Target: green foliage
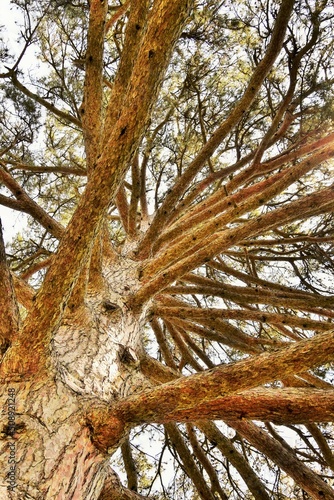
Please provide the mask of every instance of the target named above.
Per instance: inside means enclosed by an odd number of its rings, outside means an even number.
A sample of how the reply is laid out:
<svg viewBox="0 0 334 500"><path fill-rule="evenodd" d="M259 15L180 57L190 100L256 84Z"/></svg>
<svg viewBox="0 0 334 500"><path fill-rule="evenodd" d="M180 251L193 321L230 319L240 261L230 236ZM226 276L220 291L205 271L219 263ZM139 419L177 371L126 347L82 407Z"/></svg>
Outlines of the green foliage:
<svg viewBox="0 0 334 500"><path fill-rule="evenodd" d="M144 348L148 353L183 376L223 363L231 363L314 335L306 328L244 318L222 320L210 317L210 310L216 308L246 313L281 314L294 318L314 319L326 324L333 321L333 213L327 210L303 221L283 219L273 227L233 244L194 268L161 292L170 303L208 311L207 319L181 318L155 318L161 330L160 340L148 323L143 329ZM273 27L281 2L277 0L247 0L229 1L198 0L176 45L148 127L119 191L124 194L123 206L118 197L111 201L107 216L109 236L116 251L137 250L156 214L194 160L233 111L270 44ZM14 0L21 15L19 26L23 42L18 56L13 46L0 39L1 78L0 93L0 165L41 209L66 228L84 192L87 181L85 140L80 121L80 109L84 96L89 3L78 0ZM200 209L216 208L210 197L218 193L217 203L231 195L241 193L311 156L312 150L285 163L284 156L320 140L333 131L334 104L333 39L334 19L330 2L297 0L295 5L282 49L251 104L206 160L166 215L162 236ZM131 434L132 451L138 475L140 491L154 498L193 499L201 498L188 475L181 455L161 426L146 426ZM225 213L230 215L226 222L175 257L176 262L206 247L211 237L246 225L332 184L333 160L331 155L270 199L239 214L243 197L213 215L208 213L186 231L162 242L159 248L153 246L143 260L143 269L149 260L168 250L185 236ZM18 232L7 251L12 271L29 281L37 290L42 282L51 256L57 251L58 241L30 214L27 230ZM264 454L258 451L228 425L219 427L260 480L272 499L305 498L304 493ZM225 493L231 500L253 498L238 470L208 437L197 430L196 435L200 446L211 463ZM126 38L127 13L112 26L106 37L103 71L103 118L111 95ZM300 425L290 430L296 442L294 449L300 460L333 484L333 473L323 457L320 442L306 441L307 431ZM203 477L210 484L208 472L192 446L189 432L180 425L181 436ZM321 380L333 383L333 366L329 364L314 371ZM18 194L7 186L0 193L15 202ZM286 437L281 430L265 428L281 442ZM333 428L327 425L321 430L332 445ZM266 162L281 158L282 162L271 169L261 169ZM129 234L129 212L133 217L133 234ZM124 473L121 458L116 463ZM116 11L117 3L112 1L111 10ZM216 490L212 498L222 498Z"/></svg>

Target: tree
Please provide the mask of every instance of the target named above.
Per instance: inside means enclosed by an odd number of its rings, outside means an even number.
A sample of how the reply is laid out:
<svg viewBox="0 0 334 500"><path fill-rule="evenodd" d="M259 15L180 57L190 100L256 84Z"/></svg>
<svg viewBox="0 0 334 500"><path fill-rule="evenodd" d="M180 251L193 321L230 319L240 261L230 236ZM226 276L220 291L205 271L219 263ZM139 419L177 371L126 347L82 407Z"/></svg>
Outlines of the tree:
<svg viewBox="0 0 334 500"><path fill-rule="evenodd" d="M332 293L334 196L331 175L334 151L333 114L333 13L328 0L295 1L127 0L122 4L105 0L15 1L17 16L22 16L20 53L15 57L3 36L1 48L1 205L28 214L29 228L6 248L1 236L1 431L1 498L67 499L214 498L333 498L333 397L334 301ZM163 463L168 454L174 461L174 478ZM124 468L128 484L122 484L114 469ZM152 439L155 452L145 450L145 441Z"/></svg>

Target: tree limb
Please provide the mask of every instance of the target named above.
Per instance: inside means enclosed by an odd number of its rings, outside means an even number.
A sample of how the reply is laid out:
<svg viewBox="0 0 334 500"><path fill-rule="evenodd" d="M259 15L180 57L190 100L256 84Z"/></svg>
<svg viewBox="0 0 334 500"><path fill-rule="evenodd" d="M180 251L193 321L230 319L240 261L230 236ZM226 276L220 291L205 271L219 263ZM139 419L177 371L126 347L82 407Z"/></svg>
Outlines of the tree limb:
<svg viewBox="0 0 334 500"><path fill-rule="evenodd" d="M334 186L304 197L298 200L285 205L285 206L267 213L234 228L221 231L206 238L205 245L201 242L187 255L171 265L171 266L161 270L157 276L142 286L133 299L133 303L138 305L146 301L174 281L193 269L208 261L216 255L222 252L247 237L253 237L265 230L267 232L281 225L322 213L332 212L334 204ZM150 268L153 264L154 259L149 262Z"/></svg>
<svg viewBox="0 0 334 500"><path fill-rule="evenodd" d="M4 168L0 168L0 180L14 195L20 204L18 208L14 203L10 208L22 211L32 216L36 220L53 236L58 239L61 239L64 233L64 227L54 219L38 205L35 201L31 199L21 186L16 181Z"/></svg>
<svg viewBox="0 0 334 500"><path fill-rule="evenodd" d="M263 484L250 465L244 457L233 444L231 440L226 437L217 427L213 422L206 421L202 421L195 422L197 426L220 451L224 457L226 457L233 466L238 472L251 492L257 500L271 500Z"/></svg>
<svg viewBox="0 0 334 500"><path fill-rule="evenodd" d="M157 212L148 232L142 242L141 249L148 247L154 242L158 230L168 222L169 218L173 212L173 209L199 170L241 118L249 108L253 102L265 78L279 53L284 40L287 26L292 10L294 4L294 0L284 0L281 5L273 30L271 40L266 53L264 57L256 68L241 99L236 104L227 119L222 123L203 147L184 173L176 183L171 191L166 197L162 205Z"/></svg>
<svg viewBox="0 0 334 500"><path fill-rule="evenodd" d="M140 495L137 493L126 488L122 485L120 480L117 474L113 470L109 468L108 474L98 500L149 500L150 497Z"/></svg>
<svg viewBox="0 0 334 500"><path fill-rule="evenodd" d="M285 348L273 352L260 354L230 365L221 365L215 368L170 382L127 398L108 408L102 408L93 409L88 413L91 424L98 436L98 440L102 449L112 446L115 435L115 429L123 429L130 425L135 425L145 422L164 422L170 416L190 411L200 404L204 404L219 398L223 398L231 394L253 388L266 383L278 380L287 375L297 374L332 360L332 354L334 347L334 332L317 335L309 339L290 344ZM192 420L198 419L199 415L192 414ZM107 422L113 422L109 430ZM330 390L331 399L334 393Z"/></svg>
<svg viewBox="0 0 334 500"><path fill-rule="evenodd" d="M59 325L66 305L81 272L89 258L94 241L106 217L108 208L140 143L148 124L152 108L155 101L175 43L186 19L190 5L182 0L160 0L153 5L143 40L135 61L128 89L124 94L124 101L119 118L108 131L108 139L92 173L84 193L63 237L58 251L47 273L43 285L36 298L35 306L28 315L15 347L9 350L1 367L1 373L35 373L37 369L44 370L50 359L49 345L52 333Z"/></svg>
<svg viewBox="0 0 334 500"><path fill-rule="evenodd" d="M90 6L89 23L87 39L87 48L85 62L85 77L83 101L80 110L85 146L88 174L95 164L96 158L99 153L102 127L102 118L101 114L102 110L103 86L103 55L106 17L108 9L108 0L90 0Z"/></svg>
<svg viewBox="0 0 334 500"><path fill-rule="evenodd" d="M81 129L81 122L75 117L65 112L58 109L54 105L28 89L27 87L20 82L17 77L15 72L11 72L11 79L15 87L19 90L24 94L36 102L40 104L59 118L73 124Z"/></svg>
<svg viewBox="0 0 334 500"><path fill-rule="evenodd" d="M297 484L301 486L306 492L310 494L312 498L320 498L326 500L334 500L334 494L333 489L327 484L314 472L297 459L292 449L289 450L253 423L244 421L228 421L227 423L232 427L257 449L268 456L271 460L295 480Z"/></svg>

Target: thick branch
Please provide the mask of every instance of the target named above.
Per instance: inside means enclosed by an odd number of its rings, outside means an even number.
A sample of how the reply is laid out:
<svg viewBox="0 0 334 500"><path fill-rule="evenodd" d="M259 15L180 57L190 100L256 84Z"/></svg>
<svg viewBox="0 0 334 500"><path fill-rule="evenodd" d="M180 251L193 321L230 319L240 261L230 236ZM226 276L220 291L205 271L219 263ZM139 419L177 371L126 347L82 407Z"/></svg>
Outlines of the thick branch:
<svg viewBox="0 0 334 500"><path fill-rule="evenodd" d="M198 221L206 221L207 217L211 217L232 205L225 205L225 201L230 201L233 205L239 203L238 198L238 193L235 194L236 198L230 197L226 197L226 193L233 193L240 186L245 186L247 182L252 179L257 178L281 168L285 165L294 165L299 163L302 158L310 155L315 156L320 150L329 151L334 143L334 133L331 133L320 139L303 144L299 147L294 147L290 150L285 151L263 163L252 164L247 168L236 175L222 187L188 210L159 237L159 242L155 242L155 247L166 240L170 240L183 233L183 231ZM234 171L247 164L252 155L249 155L242 159L233 166L225 168L223 172L230 173L230 168ZM187 198L181 202L187 207ZM242 192L249 192L243 188ZM220 172L215 173L215 175L219 174Z"/></svg>
<svg viewBox="0 0 334 500"><path fill-rule="evenodd" d="M135 61L128 89L118 121L109 132L108 141L93 170L86 189L68 226L58 251L48 271L41 289L36 299L35 306L29 314L14 349L9 350L1 367L2 374L16 372L23 373L41 370L46 367L50 359L49 345L52 333L59 324L72 291L81 272L90 256L91 248L104 220L110 203L115 194L138 147L148 124L151 111L156 98L175 43L186 19L189 5L182 0L161 0L154 3L144 38Z"/></svg>
<svg viewBox="0 0 334 500"><path fill-rule="evenodd" d="M212 281L204 277L203 280L207 280L207 284L200 284L191 286L179 285L172 286L165 289L163 293L168 293L172 295L181 294L198 294L215 296L223 299L230 300L238 304L264 304L277 305L279 301L280 306L298 309L307 310L322 307L334 308L334 298L331 296L323 296L314 294L308 297L302 296L296 297L296 295L288 292L279 292L274 290L270 290L270 284L268 281L268 288L266 289L236 286L230 285L223 283ZM199 277L199 283L202 277Z"/></svg>
<svg viewBox="0 0 334 500"><path fill-rule="evenodd" d="M137 153L131 165L132 175L132 184L131 197L129 209L128 220L129 235L133 237L136 235L137 229L137 219L138 203L140 199L141 189L141 182L139 168L139 159Z"/></svg>
<svg viewBox="0 0 334 500"><path fill-rule="evenodd" d="M107 429L107 421L116 421L118 426L123 428L128 424L138 424L144 422L161 422L168 420L168 416L181 411L187 411L195 408L200 404L204 404L218 398L226 397L231 394L253 388L266 383L281 379L285 376L299 373L332 360L334 345L334 332L316 335L312 338L291 344L285 348L269 353L264 353L230 365L224 365L168 383L132 396L118 403L113 408L93 411L93 415L90 419L93 427L96 420L98 433L103 431L102 446L112 446L115 436L114 431L115 423L112 432ZM104 427L100 423L104 421Z"/></svg>
<svg viewBox="0 0 334 500"><path fill-rule="evenodd" d="M301 424L319 422L332 422L334 410L334 390L326 390L310 388L299 388L269 389L256 389L242 392L226 397L221 397L196 405L190 409L181 409L175 412L167 412L162 418L162 422L172 421L177 422L184 422L193 421L197 418L215 420L248 420L269 421L275 424Z"/></svg>
<svg viewBox="0 0 334 500"><path fill-rule="evenodd" d="M102 126L102 118L101 113L102 109L103 85L103 55L105 26L108 4L108 0L91 0L90 5L89 26L88 30L87 49L85 63L85 78L83 102L80 111L84 136L88 172L94 165L99 151L101 130Z"/></svg>
<svg viewBox="0 0 334 500"><path fill-rule="evenodd" d="M159 315L167 318L174 317L193 321L204 319L207 317L211 319L249 320L272 324L282 324L297 327L308 330L318 331L328 331L333 329L333 324L328 322L323 322L306 318L302 318L288 314L270 313L256 310L226 309L217 309L213 308L209 309L204 308L184 307L171 307L155 306L154 311Z"/></svg>
<svg viewBox="0 0 334 500"><path fill-rule="evenodd" d="M30 309L33 304L33 298L35 294L35 290L22 279L18 277L13 274L12 277L13 281L18 302L26 308L26 309Z"/></svg>
<svg viewBox="0 0 334 500"><path fill-rule="evenodd" d="M151 297L171 283L183 275L210 260L215 256L223 252L232 246L248 237L253 237L261 233L269 231L284 224L299 220L315 215L332 211L334 204L334 187L332 186L319 192L304 197L296 201L251 220L234 228L218 232L206 238L205 243L201 242L186 256L160 272L158 275L142 287L134 298L133 303L137 305L147 301ZM151 269L154 261L154 258L149 264Z"/></svg>
<svg viewBox="0 0 334 500"><path fill-rule="evenodd" d="M126 193L125 189L123 184L122 184L119 189L115 198L115 202L122 224L124 231L128 234L129 230L128 226L129 218L129 204L127 200Z"/></svg>
<svg viewBox="0 0 334 500"><path fill-rule="evenodd" d="M290 17L294 2L293 0L284 0L277 16L271 40L266 53L264 57L255 70L251 78L243 96L235 106L229 116L216 131L204 146L175 185L156 214L153 222L142 243L142 249L146 249L154 240L156 235L168 221L174 210L172 210L197 173L231 130L237 123L253 102L264 80L280 51L283 43L288 22Z"/></svg>
<svg viewBox="0 0 334 500"><path fill-rule="evenodd" d="M236 449L231 441L226 437L222 433L212 422L206 422L202 420L195 423L196 425L221 452L230 462L236 469L245 482L251 492L260 500L269 500L269 497L264 486L256 475L253 470L240 452ZM174 372L152 358L146 357L141 361L141 368L147 377L149 377L154 383L174 380L180 377L179 373Z"/></svg>
<svg viewBox="0 0 334 500"><path fill-rule="evenodd" d="M198 215L187 220L185 224L180 223L179 227L176 226L170 237L181 236L173 241L167 238L168 247L164 249L152 260L152 264L146 265L144 274L153 275L153 269L160 269L167 266L187 253L192 252L199 242L215 233L246 213L263 205L267 202L272 199L321 162L333 156L334 152L333 144L316 153L311 157L297 165L294 165L262 181L240 191L234 195L225 197L224 199L213 206L208 203L207 208Z"/></svg>
<svg viewBox="0 0 334 500"><path fill-rule="evenodd" d="M108 142L112 129L118 118L126 96L126 92L129 85L134 65L142 39L143 39L145 26L146 27L149 8L149 0L138 0L129 4L126 2L127 8L130 7L129 17L126 28L125 34L124 45L117 73L113 84L108 106L106 112L106 117L104 125L103 147ZM108 25L105 29L108 30Z"/></svg>

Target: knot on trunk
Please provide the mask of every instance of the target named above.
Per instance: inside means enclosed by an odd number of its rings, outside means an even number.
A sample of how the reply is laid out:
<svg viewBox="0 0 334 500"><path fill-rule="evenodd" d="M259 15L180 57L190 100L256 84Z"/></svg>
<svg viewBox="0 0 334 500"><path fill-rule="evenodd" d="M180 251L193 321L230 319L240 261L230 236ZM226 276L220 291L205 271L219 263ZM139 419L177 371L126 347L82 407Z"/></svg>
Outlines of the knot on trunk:
<svg viewBox="0 0 334 500"><path fill-rule="evenodd" d="M91 440L95 447L102 453L110 455L120 444L127 434L126 426L124 421L112 414L110 408L104 406L102 407L96 407L87 411L86 418L87 426L90 432Z"/></svg>

